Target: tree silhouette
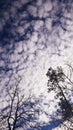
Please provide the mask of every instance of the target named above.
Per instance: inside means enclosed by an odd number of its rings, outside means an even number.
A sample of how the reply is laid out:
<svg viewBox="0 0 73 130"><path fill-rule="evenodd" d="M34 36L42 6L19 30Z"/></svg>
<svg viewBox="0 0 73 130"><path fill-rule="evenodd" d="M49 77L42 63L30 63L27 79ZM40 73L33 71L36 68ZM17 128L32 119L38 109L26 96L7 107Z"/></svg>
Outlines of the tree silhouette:
<svg viewBox="0 0 73 130"><path fill-rule="evenodd" d="M48 69L48 70L47 74L46 74L49 79L48 82L47 86L48 84L48 92L53 91L57 92L56 93L56 98L58 99L59 98L60 99L59 106L60 106L63 119L68 119L73 116L72 106L71 105L68 99L67 100L66 92L68 88L65 84L66 80L70 81L70 80L64 73L62 67L57 67L57 69L56 70L51 67Z"/></svg>
<svg viewBox="0 0 73 130"><path fill-rule="evenodd" d="M38 119L38 115L40 111L41 110L37 107L36 107L39 102L37 98L36 100L35 97L30 95L29 97L28 95L27 99L24 94L22 89L18 88L20 87L18 86L21 80L21 79L18 81L16 81L16 84L12 89L8 89L7 87L7 94L8 98L7 102L8 102L6 107L0 111L0 125L1 129L6 130L15 130L17 128L23 127L24 129L24 126L33 127L35 127L35 125Z"/></svg>

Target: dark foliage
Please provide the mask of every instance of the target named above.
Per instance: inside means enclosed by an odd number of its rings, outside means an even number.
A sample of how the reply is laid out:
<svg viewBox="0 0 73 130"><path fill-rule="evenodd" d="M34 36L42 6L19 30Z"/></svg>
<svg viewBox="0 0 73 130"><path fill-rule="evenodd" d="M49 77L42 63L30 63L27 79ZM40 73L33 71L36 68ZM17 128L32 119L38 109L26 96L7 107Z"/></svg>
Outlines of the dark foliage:
<svg viewBox="0 0 73 130"><path fill-rule="evenodd" d="M67 77L64 73L62 68L61 67L57 67L57 69L56 70L50 67L48 70L47 74L46 74L49 79L48 82L48 92L53 91L57 92L56 93L56 99L59 99L60 101L58 105L60 106L60 111L62 114L63 119L66 119L64 120L68 119L73 116L72 107L69 101L66 96L65 92L67 88L64 83L66 82L66 79Z"/></svg>

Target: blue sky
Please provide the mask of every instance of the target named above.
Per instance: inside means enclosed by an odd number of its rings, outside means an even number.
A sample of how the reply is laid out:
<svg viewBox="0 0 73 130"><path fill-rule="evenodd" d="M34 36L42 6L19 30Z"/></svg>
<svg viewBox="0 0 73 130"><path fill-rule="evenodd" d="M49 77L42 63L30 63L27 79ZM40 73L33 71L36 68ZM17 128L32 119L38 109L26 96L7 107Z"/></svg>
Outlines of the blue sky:
<svg viewBox="0 0 73 130"><path fill-rule="evenodd" d="M22 80L20 86L24 88L25 88L25 93L27 92L29 96L30 91L34 96L38 97L42 94L45 98L47 103L49 99L47 91L47 80L46 73L49 67L52 66L54 67L59 66L63 66L65 69L65 64L70 63L72 64L73 60L73 27L72 29L73 23L73 4L72 0L67 0L67 2L64 0L44 0L46 1L40 0L16 0L12 1L9 0L5 1L1 1L0 4L1 8L0 9L0 77L1 83L0 81L1 86L0 91L3 92L3 88L5 88L5 86L9 86L13 85L14 82L15 84L15 76L17 79L18 75L22 76ZM45 119L46 118L47 122L48 120L45 116L42 116L45 121ZM44 107L44 110L47 111L47 108ZM50 96L51 101L53 97ZM53 107L52 110L53 112ZM41 116L40 119L41 121Z"/></svg>

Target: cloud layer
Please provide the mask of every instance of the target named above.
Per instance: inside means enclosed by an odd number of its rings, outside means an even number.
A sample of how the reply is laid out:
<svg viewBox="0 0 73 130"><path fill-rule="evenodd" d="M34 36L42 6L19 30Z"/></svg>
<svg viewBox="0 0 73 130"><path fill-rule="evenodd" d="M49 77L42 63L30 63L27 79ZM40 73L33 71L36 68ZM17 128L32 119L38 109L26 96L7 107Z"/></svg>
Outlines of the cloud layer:
<svg viewBox="0 0 73 130"><path fill-rule="evenodd" d="M0 72L1 88L1 92L3 91L3 87L13 85L15 78L19 75L23 76L22 79L21 85L26 91L29 94L30 91L36 95L37 97L41 94L46 95L47 93L47 80L46 73L50 65L51 66L63 65L67 62L72 62L73 58L72 54L73 48L73 27L72 29L73 23L73 4L72 0L69 0L66 2L62 0L44 0L46 1L40 0L20 0L16 1L7 1L7 3L1 3L2 8L0 10L0 62Z"/></svg>

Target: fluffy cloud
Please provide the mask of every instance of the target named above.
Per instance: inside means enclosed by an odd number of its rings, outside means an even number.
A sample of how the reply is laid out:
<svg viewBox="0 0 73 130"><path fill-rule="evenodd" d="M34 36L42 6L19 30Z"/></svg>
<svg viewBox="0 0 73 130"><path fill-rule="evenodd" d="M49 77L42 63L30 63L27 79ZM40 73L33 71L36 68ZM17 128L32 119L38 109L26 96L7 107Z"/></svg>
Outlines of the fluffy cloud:
<svg viewBox="0 0 73 130"><path fill-rule="evenodd" d="M64 63L68 62L72 62L73 58L72 56L73 44L73 27L72 29L73 21L72 15L73 7L73 3L69 3L67 4L63 2L59 3L59 1L55 1L51 2L50 0L46 0L44 3L43 0L38 0L35 2L32 0L25 1L23 0L19 1L19 0L12 3L10 8L7 9L2 11L2 16L0 26L1 35L0 38L0 61L1 59L0 68L1 87L2 86L1 92L6 83L9 87L9 85L13 84L14 76L22 75L23 76L21 85L19 86L23 86L25 88L29 95L30 90L33 91L31 92L37 96L41 94L48 97L47 90L47 80L46 73L49 67L49 66L53 66L64 65ZM4 79L6 80L4 82L3 78ZM69 8L67 7L71 7L71 9Z"/></svg>

